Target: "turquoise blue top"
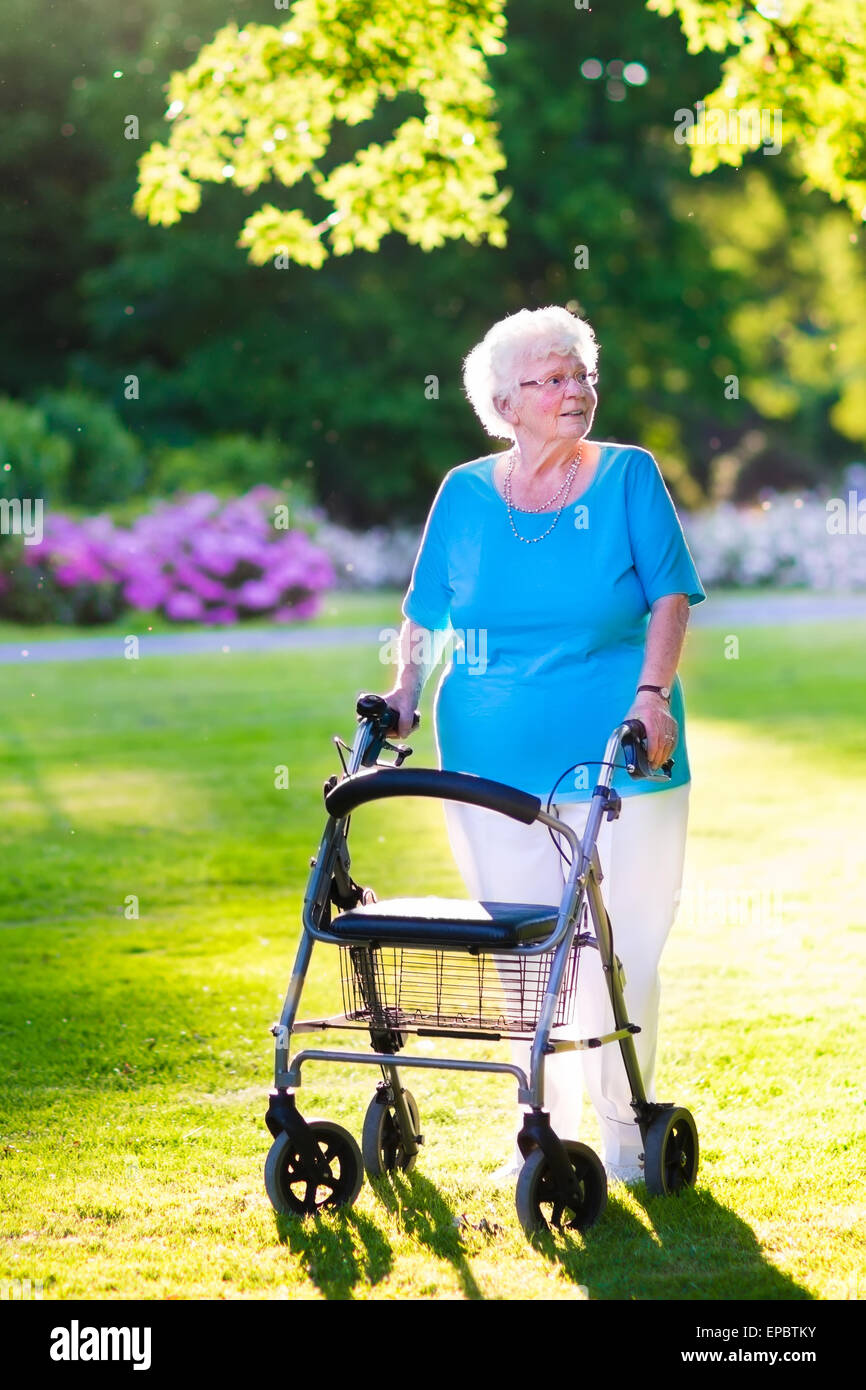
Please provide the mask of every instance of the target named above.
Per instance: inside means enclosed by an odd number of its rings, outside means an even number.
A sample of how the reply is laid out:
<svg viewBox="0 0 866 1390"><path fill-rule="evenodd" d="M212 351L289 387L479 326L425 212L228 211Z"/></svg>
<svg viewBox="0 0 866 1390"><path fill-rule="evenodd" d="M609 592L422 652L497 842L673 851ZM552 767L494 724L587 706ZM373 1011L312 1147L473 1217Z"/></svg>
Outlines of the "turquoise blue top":
<svg viewBox="0 0 866 1390"><path fill-rule="evenodd" d="M582 497L565 508L554 530L537 544L522 544L511 531L506 505L492 480L496 454L456 466L443 479L427 521L402 613L413 622L438 634L454 629L455 649L435 694L434 721L440 767L500 780L546 800L560 774L571 765L582 764L562 778L553 801L585 801L591 797L608 737L632 705L642 664L650 605L661 596L684 592L692 605L706 598L671 498L654 458L644 448L603 443L594 478ZM671 781L632 780L622 767L615 772L612 784L624 795L650 793L689 782L682 687L676 678L670 707L681 728ZM549 526L556 512L533 514L517 510L514 517L521 536L538 536Z"/></svg>

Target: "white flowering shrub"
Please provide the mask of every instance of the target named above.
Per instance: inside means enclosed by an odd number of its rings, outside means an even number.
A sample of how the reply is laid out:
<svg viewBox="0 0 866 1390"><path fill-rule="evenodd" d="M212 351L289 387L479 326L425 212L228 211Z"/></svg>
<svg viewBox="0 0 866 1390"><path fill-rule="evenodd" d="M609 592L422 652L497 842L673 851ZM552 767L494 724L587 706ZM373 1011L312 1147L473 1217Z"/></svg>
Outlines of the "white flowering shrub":
<svg viewBox="0 0 866 1390"><path fill-rule="evenodd" d="M356 532L323 519L317 520L314 531L316 543L329 558L336 574L338 588L355 590L386 588L406 589L422 534L422 527L401 526L393 528L375 527L363 532Z"/></svg>
<svg viewBox="0 0 866 1390"><path fill-rule="evenodd" d="M683 515L683 527L704 587L804 587L815 590L866 590L866 488L853 482L836 497L780 493L766 494L760 503L747 507L723 504L703 512Z"/></svg>
<svg viewBox="0 0 866 1390"><path fill-rule="evenodd" d="M824 591L866 589L866 465L850 466L836 495L764 492L761 501L748 505L719 504L700 512L682 514L683 527L699 573L706 588L799 587ZM307 510L305 520L318 545L331 560L340 589L406 588L422 534L422 527L378 527L359 533L329 522L320 508Z"/></svg>

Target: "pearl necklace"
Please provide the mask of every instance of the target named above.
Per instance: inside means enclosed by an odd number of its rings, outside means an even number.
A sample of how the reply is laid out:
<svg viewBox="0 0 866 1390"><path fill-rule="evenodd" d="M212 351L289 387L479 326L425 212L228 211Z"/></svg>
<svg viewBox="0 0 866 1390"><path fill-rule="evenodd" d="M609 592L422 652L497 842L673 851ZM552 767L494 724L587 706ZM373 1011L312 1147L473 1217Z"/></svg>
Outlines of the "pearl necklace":
<svg viewBox="0 0 866 1390"><path fill-rule="evenodd" d="M538 514L548 510L551 505L564 492L565 496L550 526L540 536L529 538L520 535L516 527L513 514L513 496L511 479L516 455L512 455L505 478L505 497L509 520L513 534L519 540L528 544L536 543L547 537L556 526L564 508L567 496L581 462L582 440L578 447L578 454L560 488L549 501L538 508L520 508L519 510L534 514Z"/></svg>

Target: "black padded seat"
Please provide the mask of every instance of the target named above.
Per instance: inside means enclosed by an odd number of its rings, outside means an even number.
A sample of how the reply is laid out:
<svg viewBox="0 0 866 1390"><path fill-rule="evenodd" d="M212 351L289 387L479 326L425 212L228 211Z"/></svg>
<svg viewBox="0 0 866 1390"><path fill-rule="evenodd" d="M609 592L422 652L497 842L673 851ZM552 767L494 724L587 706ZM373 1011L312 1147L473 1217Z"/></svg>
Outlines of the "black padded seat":
<svg viewBox="0 0 866 1390"><path fill-rule="evenodd" d="M536 943L553 932L559 913L559 906L463 900L431 896L419 898L399 898L363 905L341 913L331 922L329 930L347 944L368 944L402 947L493 949L507 949Z"/></svg>

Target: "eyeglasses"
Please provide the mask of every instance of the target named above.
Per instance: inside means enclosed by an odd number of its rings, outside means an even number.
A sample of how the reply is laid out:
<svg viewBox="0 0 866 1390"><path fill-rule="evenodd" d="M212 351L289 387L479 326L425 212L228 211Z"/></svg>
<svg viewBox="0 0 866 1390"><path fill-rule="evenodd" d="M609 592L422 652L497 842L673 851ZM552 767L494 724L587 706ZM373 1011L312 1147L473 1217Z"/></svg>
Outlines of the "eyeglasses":
<svg viewBox="0 0 866 1390"><path fill-rule="evenodd" d="M556 373L542 380L534 380L519 382L520 386L536 386L546 391L553 392L564 390L569 379L575 381L582 387L595 386L598 380L598 372L581 370L570 373Z"/></svg>

